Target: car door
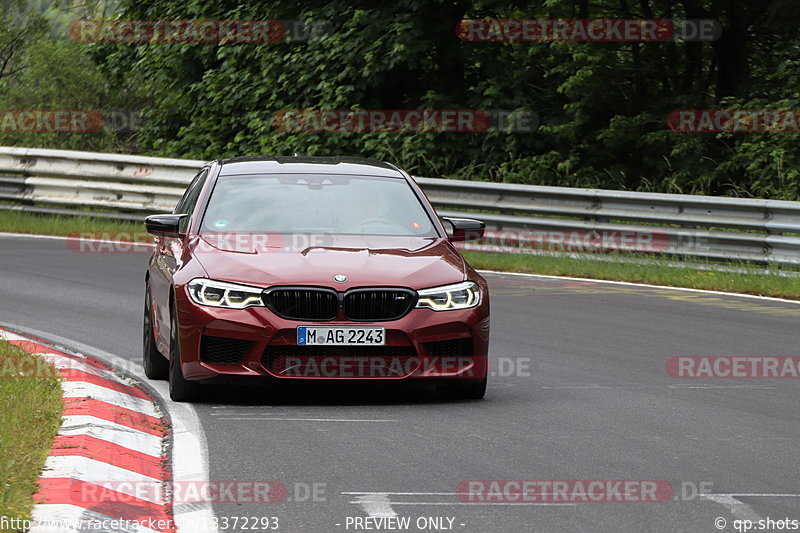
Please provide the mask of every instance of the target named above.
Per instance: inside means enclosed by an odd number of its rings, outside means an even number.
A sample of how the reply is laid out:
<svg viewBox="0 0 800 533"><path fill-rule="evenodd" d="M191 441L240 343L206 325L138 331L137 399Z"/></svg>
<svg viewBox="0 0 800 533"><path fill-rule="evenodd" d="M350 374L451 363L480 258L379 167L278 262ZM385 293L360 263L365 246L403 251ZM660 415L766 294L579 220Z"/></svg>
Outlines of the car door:
<svg viewBox="0 0 800 533"><path fill-rule="evenodd" d="M172 284L172 277L176 270L180 268L187 233L201 192L205 184L209 169L204 167L193 179L172 213L179 214L186 214L180 225L181 237L156 237L150 275L151 293L156 310L155 322L157 326L157 342L162 353L166 353L168 349L170 329L170 304L169 295Z"/></svg>

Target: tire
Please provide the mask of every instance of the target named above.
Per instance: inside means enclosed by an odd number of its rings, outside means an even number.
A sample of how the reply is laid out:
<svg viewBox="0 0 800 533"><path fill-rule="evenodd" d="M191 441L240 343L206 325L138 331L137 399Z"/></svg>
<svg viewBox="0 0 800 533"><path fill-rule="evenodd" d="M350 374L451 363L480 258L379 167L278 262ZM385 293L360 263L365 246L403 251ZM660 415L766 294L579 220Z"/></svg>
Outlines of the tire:
<svg viewBox="0 0 800 533"><path fill-rule="evenodd" d="M157 380L162 380L167 379L169 370L169 365L168 361L158 350L153 330L153 324L151 310L151 301L149 285L146 285L145 300L143 322L143 366L145 375L150 379Z"/></svg>
<svg viewBox="0 0 800 533"><path fill-rule="evenodd" d="M483 378L482 380L453 383L449 383L445 385L443 390L445 397L453 399L474 400L484 399L487 386L487 378Z"/></svg>
<svg viewBox="0 0 800 533"><path fill-rule="evenodd" d="M180 402L191 402L199 398L201 385L199 383L185 379L182 373L180 362L180 351L177 316L177 310L173 304L171 316L171 326L169 372L169 389L170 397L173 401Z"/></svg>

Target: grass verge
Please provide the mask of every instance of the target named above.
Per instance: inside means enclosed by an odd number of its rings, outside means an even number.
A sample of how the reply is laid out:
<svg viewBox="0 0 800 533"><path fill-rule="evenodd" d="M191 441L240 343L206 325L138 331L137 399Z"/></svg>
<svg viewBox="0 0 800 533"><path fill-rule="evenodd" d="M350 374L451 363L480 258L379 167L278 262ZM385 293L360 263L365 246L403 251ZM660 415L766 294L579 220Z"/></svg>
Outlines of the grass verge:
<svg viewBox="0 0 800 533"><path fill-rule="evenodd" d="M0 341L0 451L0 516L21 519L29 519L40 473L61 423L62 403L62 393L59 383L60 377L56 369L37 356L28 353L4 341ZM5 529L0 525L0 533L12 532L17 530Z"/></svg>
<svg viewBox="0 0 800 533"><path fill-rule="evenodd" d="M145 232L144 222L134 222L123 220L69 216L52 216L40 215L18 211L0 210L0 231L4 232L55 235L65 236L81 232L102 232L106 233L125 232Z"/></svg>
<svg viewBox="0 0 800 533"><path fill-rule="evenodd" d="M596 259L526 254L512 254L481 252L462 252L473 267L480 269L611 280L750 294L800 300L800 276L782 276L762 273L764 269L757 270L738 265L743 271L701 269L662 264L655 262L645 264L634 262L606 261Z"/></svg>

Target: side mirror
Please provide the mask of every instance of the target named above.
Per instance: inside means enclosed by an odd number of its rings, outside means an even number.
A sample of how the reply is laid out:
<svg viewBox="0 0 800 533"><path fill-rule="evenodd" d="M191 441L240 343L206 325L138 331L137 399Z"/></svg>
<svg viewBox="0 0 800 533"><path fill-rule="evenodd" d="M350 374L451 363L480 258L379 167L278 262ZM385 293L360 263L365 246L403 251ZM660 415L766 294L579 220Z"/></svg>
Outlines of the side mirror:
<svg viewBox="0 0 800 533"><path fill-rule="evenodd" d="M184 214L159 214L146 217L145 222L147 232L155 236L176 237L180 237L180 232L179 228L181 220L188 215Z"/></svg>
<svg viewBox="0 0 800 533"><path fill-rule="evenodd" d="M477 220L462 218L442 217L442 220L447 223L452 227L452 233L448 233L449 240L452 242L460 242L478 240L483 238L485 230L485 223Z"/></svg>

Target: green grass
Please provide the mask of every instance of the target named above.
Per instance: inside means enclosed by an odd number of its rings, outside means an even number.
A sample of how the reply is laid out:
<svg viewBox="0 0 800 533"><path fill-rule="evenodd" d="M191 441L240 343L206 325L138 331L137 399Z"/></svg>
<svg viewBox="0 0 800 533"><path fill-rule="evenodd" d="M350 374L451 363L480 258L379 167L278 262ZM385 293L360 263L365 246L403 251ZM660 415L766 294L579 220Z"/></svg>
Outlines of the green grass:
<svg viewBox="0 0 800 533"><path fill-rule="evenodd" d="M477 252L462 252L473 267L480 269L611 280L750 294L800 300L800 276L779 276L775 274L766 274L751 267L736 265L745 271L716 270L668 265L649 261L645 264L636 262L606 261L588 258L577 258L558 256Z"/></svg>
<svg viewBox="0 0 800 533"><path fill-rule="evenodd" d="M64 236L81 232L128 232L145 232L144 222L136 222L113 219L67 216L58 216L40 215L18 211L0 210L0 231L5 232L56 235Z"/></svg>
<svg viewBox="0 0 800 533"><path fill-rule="evenodd" d="M61 422L62 404L62 392L59 384L60 378L58 372L39 357L30 354L4 341L0 341L0 452L0 516L22 519L30 518L30 513L34 503L32 497L36 491L38 478ZM13 530L0 528L3 533Z"/></svg>

